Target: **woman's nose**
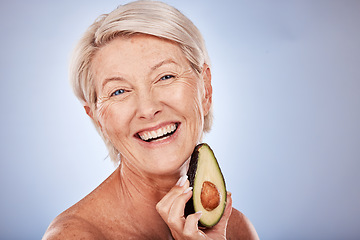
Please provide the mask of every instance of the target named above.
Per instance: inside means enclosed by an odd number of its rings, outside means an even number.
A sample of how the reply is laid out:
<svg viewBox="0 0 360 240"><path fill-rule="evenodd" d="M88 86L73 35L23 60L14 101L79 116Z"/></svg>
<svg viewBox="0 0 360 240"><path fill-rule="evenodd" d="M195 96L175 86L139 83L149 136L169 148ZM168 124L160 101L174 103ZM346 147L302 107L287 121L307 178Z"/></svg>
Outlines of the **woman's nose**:
<svg viewBox="0 0 360 240"><path fill-rule="evenodd" d="M152 94L148 93L144 94L141 94L138 98L138 102L137 115L139 118L146 119L153 119L157 114L161 112L161 104L157 97Z"/></svg>

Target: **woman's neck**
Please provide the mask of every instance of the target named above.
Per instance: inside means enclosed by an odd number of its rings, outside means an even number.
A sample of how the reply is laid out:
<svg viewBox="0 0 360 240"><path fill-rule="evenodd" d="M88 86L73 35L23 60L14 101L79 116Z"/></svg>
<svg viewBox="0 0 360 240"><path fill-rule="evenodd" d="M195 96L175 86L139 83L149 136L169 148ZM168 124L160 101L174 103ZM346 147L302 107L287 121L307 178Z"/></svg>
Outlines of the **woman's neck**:
<svg viewBox="0 0 360 240"><path fill-rule="evenodd" d="M133 166L127 163L126 160L122 160L121 164L117 170L118 177L116 177L118 183L116 184L118 189L117 194L118 198L123 210L131 217L133 223L137 223L133 226L128 224L127 229L133 229L133 233L139 235L144 234L152 239L172 239L170 231L168 227L156 210L156 205L169 191L176 183L180 177L186 173L187 165L185 164L182 170L171 175L163 175L159 176L146 174L143 173ZM150 218L152 224L148 224ZM141 229L137 228L142 225Z"/></svg>
<svg viewBox="0 0 360 240"><path fill-rule="evenodd" d="M119 194L122 199L126 199L131 201L135 204L141 203L154 206L163 198L176 183L180 177L186 173L187 169L188 161L182 166L180 170L172 174L164 175L155 175L147 174L142 172L134 166L130 164L124 159L120 164L119 168L120 182L120 190Z"/></svg>

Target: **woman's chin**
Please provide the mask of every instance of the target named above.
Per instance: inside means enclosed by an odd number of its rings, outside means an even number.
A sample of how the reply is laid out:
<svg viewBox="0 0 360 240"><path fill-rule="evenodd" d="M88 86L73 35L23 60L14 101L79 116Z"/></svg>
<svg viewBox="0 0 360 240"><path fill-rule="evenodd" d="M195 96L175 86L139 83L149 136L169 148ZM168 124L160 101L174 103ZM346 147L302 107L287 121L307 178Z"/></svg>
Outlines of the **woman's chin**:
<svg viewBox="0 0 360 240"><path fill-rule="evenodd" d="M165 157L169 155L163 155L163 156L153 160L153 164L151 164L151 169L153 173L161 175L171 175L177 172L181 171L182 166L183 166L187 159L188 158L182 157L181 158L178 154L179 157L176 159L170 159L173 157ZM177 155L173 155L171 156L175 156Z"/></svg>

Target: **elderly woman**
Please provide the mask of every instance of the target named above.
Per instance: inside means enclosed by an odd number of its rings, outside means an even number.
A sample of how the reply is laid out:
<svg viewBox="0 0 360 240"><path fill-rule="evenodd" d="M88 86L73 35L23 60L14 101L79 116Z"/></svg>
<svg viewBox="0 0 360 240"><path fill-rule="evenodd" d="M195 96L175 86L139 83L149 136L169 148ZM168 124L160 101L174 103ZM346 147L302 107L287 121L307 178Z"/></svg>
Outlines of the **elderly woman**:
<svg viewBox="0 0 360 240"><path fill-rule="evenodd" d="M210 130L212 97L211 74L208 55L201 34L191 21L174 8L160 2L138 1L121 6L109 14L101 16L86 32L76 49L71 66L71 80L76 94L108 147L111 160L121 163L113 174L91 193L79 202L61 214L52 222L43 239L258 239L257 234L248 219L241 213L232 207L231 195L229 193L225 211L219 223L212 228L206 229L197 227L202 212L184 216L184 206L193 194L186 176L191 154L194 148L200 141L204 132Z"/></svg>

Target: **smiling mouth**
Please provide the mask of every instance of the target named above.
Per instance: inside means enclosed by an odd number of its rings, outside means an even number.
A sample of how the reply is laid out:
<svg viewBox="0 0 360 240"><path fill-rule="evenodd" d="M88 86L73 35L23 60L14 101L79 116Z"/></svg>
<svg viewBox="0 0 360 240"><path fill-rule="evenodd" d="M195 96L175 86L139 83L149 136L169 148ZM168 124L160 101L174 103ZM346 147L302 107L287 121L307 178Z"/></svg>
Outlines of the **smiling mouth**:
<svg viewBox="0 0 360 240"><path fill-rule="evenodd" d="M179 124L177 123L172 123L170 124L155 130L149 131L144 131L137 133L137 136L142 140L148 142L150 142L164 139L169 137L175 133L177 129Z"/></svg>

